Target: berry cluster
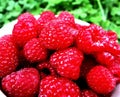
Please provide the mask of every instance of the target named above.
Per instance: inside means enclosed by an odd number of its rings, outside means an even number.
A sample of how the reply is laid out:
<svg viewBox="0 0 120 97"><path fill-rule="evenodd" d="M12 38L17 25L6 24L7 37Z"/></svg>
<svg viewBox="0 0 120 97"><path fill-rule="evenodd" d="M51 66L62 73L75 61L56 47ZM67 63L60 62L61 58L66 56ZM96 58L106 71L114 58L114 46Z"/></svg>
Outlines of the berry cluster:
<svg viewBox="0 0 120 97"><path fill-rule="evenodd" d="M49 11L45 11L40 14L39 18L37 19L31 14L27 12L20 15L17 22L14 26L12 34L6 35L0 38L0 75L1 89L7 96L12 97L110 97L111 93L112 93L116 86L120 81L120 45L117 40L117 36L115 32L111 31L106 31L101 27L95 24L90 24L85 26L75 22L74 16L68 12L64 11L60 13L57 17L53 12Z"/></svg>

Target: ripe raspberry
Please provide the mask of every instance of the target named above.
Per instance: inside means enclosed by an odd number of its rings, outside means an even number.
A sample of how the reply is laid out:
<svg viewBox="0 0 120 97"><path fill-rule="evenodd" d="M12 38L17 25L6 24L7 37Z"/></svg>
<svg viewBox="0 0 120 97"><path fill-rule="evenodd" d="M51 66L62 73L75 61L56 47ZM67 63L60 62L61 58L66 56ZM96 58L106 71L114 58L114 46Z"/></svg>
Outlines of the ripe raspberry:
<svg viewBox="0 0 120 97"><path fill-rule="evenodd" d="M53 68L49 62L42 62L44 63L40 63L37 67L37 68L40 72L41 78L42 79L47 76L49 75L56 76L57 76L55 69Z"/></svg>
<svg viewBox="0 0 120 97"><path fill-rule="evenodd" d="M120 61L120 57L119 56L115 56L108 52L99 52L101 53L97 53L95 56L98 62L107 67L112 73L115 77L120 77L120 64L119 66Z"/></svg>
<svg viewBox="0 0 120 97"><path fill-rule="evenodd" d="M65 23L74 28L76 28L74 17L72 14L66 11L62 11L58 16L57 18L58 18L64 21Z"/></svg>
<svg viewBox="0 0 120 97"><path fill-rule="evenodd" d="M117 62L115 63L108 67L108 68L115 77L118 78L119 83L120 81L120 61L118 64Z"/></svg>
<svg viewBox="0 0 120 97"><path fill-rule="evenodd" d="M12 33L13 36L16 41L16 43L19 47L23 47L26 43L28 41L33 38L37 37L38 36L37 31L37 22L35 18L31 16L27 16L23 14L23 16L21 15L18 19L18 21L14 26ZM24 17L25 16L27 17Z"/></svg>
<svg viewBox="0 0 120 97"><path fill-rule="evenodd" d="M42 96L47 97L81 97L80 93L80 89L79 88L75 83L70 80L63 78L59 78L52 76L47 76L49 77L45 77L45 78L41 80L40 87L39 96L37 97L44 97Z"/></svg>
<svg viewBox="0 0 120 97"><path fill-rule="evenodd" d="M25 68L23 69L22 69L16 72L14 72L8 75L2 79L2 88L5 92L7 95L7 96L12 97L35 97L36 93L38 93L39 87L39 83L40 79L39 78L39 74L37 70L33 68Z"/></svg>
<svg viewBox="0 0 120 97"><path fill-rule="evenodd" d="M115 56L116 56L120 55L120 44L118 42L114 41L109 41L109 43L105 45L105 48L107 52L109 52Z"/></svg>
<svg viewBox="0 0 120 97"><path fill-rule="evenodd" d="M10 34L8 34L1 37L2 41L3 40L9 41L15 44L15 41L12 35Z"/></svg>
<svg viewBox="0 0 120 97"><path fill-rule="evenodd" d="M96 93L95 93L91 90L85 90L81 91L81 96L84 97L98 97Z"/></svg>
<svg viewBox="0 0 120 97"><path fill-rule="evenodd" d="M6 36L2 36L4 37L0 38L0 78L1 78L14 71L18 65L18 61L17 50L14 44L11 39L6 38Z"/></svg>
<svg viewBox="0 0 120 97"><path fill-rule="evenodd" d="M36 20L32 14L28 12L27 12L25 13L24 13L19 16L18 15L18 19L17 17L18 21L32 21L30 22L34 21L36 23L37 23Z"/></svg>
<svg viewBox="0 0 120 97"><path fill-rule="evenodd" d="M116 32L110 30L106 32L108 33L107 34L110 40L113 41L117 41L118 39Z"/></svg>
<svg viewBox="0 0 120 97"><path fill-rule="evenodd" d="M45 47L41 44L39 39L35 38L32 39L25 44L24 49L24 54L27 60L29 60L31 62L39 62L45 60L47 57L47 51Z"/></svg>
<svg viewBox="0 0 120 97"><path fill-rule="evenodd" d="M50 61L51 65L57 69L58 74L60 74L62 76L75 80L79 78L80 74L80 67L83 59L83 55L82 52L77 49L78 48L72 47L74 48L69 48L59 51L55 52L52 56L51 54Z"/></svg>
<svg viewBox="0 0 120 97"><path fill-rule="evenodd" d="M79 33L76 39L76 43L78 48L84 52L88 54L90 54L96 52L104 51L105 47L104 48L105 44L107 44L108 39L106 35L106 33L101 27L94 24L90 24L86 29L81 29L81 32L79 29Z"/></svg>
<svg viewBox="0 0 120 97"><path fill-rule="evenodd" d="M111 53L107 52L98 52L100 53L96 53L95 56L96 59L99 63L108 67L113 64L115 60L115 55L114 57Z"/></svg>
<svg viewBox="0 0 120 97"><path fill-rule="evenodd" d="M44 27L46 23L56 18L55 17L55 16L53 12L49 11L45 11L41 13L40 16L37 21L38 23L38 33L42 32L41 31Z"/></svg>
<svg viewBox="0 0 120 97"><path fill-rule="evenodd" d="M43 44L46 48L54 50L63 49L68 47L72 45L74 40L74 35L71 33L75 33L76 30L67 25L62 21L58 19L54 20L53 20L47 24L46 25L42 31L41 32L39 36Z"/></svg>
<svg viewBox="0 0 120 97"><path fill-rule="evenodd" d="M112 92L115 87L116 83L116 80L108 69L102 66L98 65L99 66L96 66L90 70L90 71L87 76L87 81L89 86L96 92L102 94L107 94L111 92Z"/></svg>

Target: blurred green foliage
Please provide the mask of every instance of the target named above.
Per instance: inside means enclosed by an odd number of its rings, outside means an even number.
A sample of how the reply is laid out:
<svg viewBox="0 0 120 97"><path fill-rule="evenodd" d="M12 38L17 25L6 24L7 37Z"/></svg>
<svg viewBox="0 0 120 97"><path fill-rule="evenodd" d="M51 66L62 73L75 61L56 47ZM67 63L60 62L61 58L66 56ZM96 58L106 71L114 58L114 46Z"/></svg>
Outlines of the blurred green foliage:
<svg viewBox="0 0 120 97"><path fill-rule="evenodd" d="M77 18L91 23L95 23L102 26L104 29L108 30L112 30L118 33L119 39L120 37L120 4L119 0L0 0L0 26L1 28L4 24L13 20L19 15L22 13L27 11L33 13L31 14L37 15L41 13L42 11L49 10L53 11L56 15L57 14L61 11L68 11L74 15L76 19Z"/></svg>

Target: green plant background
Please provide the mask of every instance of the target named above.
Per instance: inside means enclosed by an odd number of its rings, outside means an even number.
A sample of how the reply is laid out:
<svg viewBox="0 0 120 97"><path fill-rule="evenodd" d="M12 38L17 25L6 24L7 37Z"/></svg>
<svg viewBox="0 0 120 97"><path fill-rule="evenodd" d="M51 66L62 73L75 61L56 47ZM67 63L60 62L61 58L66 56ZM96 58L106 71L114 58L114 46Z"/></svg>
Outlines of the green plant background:
<svg viewBox="0 0 120 97"><path fill-rule="evenodd" d="M28 12L27 11L35 15L37 15L41 13L42 11L49 10L53 11L56 15L57 14L61 11L68 11L74 15L76 19L77 18L91 23L95 23L101 26L105 29L107 30L111 30L115 31L118 35L118 36L120 40L120 4L119 0L0 0L0 26L1 28L4 24L9 22L17 18L17 16L24 12Z"/></svg>

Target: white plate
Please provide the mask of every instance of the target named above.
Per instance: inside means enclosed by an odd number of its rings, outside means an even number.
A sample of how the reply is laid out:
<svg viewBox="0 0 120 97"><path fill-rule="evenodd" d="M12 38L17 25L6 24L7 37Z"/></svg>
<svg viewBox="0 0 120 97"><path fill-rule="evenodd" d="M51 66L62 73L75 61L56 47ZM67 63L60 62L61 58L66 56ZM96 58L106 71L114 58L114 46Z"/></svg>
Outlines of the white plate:
<svg viewBox="0 0 120 97"><path fill-rule="evenodd" d="M5 35L13 33L12 32L12 28L13 30L14 24L18 21L16 20L13 21L9 23L4 25L0 30L0 37L4 36ZM110 97L120 97L120 83L119 86L118 84L113 92L112 96ZM75 22L82 25L88 25L90 24L81 20L75 19ZM2 92L0 89L0 97L6 97ZM35 16L37 18L40 16Z"/></svg>

